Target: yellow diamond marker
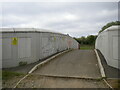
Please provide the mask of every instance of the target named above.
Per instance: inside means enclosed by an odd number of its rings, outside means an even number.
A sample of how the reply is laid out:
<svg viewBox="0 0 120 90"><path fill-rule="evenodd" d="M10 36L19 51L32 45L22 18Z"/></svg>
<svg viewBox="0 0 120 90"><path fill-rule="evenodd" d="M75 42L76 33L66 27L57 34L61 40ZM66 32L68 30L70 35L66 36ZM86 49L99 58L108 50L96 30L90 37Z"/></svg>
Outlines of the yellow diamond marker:
<svg viewBox="0 0 120 90"><path fill-rule="evenodd" d="M12 45L17 45L18 43L18 38L14 37L13 39L12 37Z"/></svg>

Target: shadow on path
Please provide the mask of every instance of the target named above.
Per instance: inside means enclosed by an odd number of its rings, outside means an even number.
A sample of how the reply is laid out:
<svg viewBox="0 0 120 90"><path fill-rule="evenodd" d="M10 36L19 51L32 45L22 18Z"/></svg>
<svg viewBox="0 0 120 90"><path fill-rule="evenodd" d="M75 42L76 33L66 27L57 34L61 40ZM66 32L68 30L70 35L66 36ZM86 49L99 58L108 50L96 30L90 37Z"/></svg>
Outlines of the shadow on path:
<svg viewBox="0 0 120 90"><path fill-rule="evenodd" d="M109 66L106 61L104 57L100 51L98 50L97 50L100 58L101 60L101 62L104 68L106 76L108 77L106 78L120 78L120 70L116 68Z"/></svg>

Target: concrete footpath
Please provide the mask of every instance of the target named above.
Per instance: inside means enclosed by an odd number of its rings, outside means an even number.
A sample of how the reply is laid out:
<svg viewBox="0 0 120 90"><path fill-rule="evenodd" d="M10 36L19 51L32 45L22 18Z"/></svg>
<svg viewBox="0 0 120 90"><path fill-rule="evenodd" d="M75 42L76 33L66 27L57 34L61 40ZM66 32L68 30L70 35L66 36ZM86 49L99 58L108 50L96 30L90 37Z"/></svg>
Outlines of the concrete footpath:
<svg viewBox="0 0 120 90"><path fill-rule="evenodd" d="M108 87L103 80L98 79L101 78L100 70L99 69L96 55L94 51L95 50L74 50L67 53L61 55L55 58L48 63L43 65L43 66L38 67L35 71L23 80L21 81L17 87L20 88L55 88L108 88ZM78 78L73 78L77 76ZM93 79L88 79L88 78L92 78Z"/></svg>
<svg viewBox="0 0 120 90"><path fill-rule="evenodd" d="M53 76L51 75L58 76L75 76L83 78L100 78L101 76L98 65L97 59L94 51L92 50L74 50L72 51L67 53L56 58L49 63L45 65L44 66L39 68L35 71L33 72L34 74L45 75L49 75Z"/></svg>

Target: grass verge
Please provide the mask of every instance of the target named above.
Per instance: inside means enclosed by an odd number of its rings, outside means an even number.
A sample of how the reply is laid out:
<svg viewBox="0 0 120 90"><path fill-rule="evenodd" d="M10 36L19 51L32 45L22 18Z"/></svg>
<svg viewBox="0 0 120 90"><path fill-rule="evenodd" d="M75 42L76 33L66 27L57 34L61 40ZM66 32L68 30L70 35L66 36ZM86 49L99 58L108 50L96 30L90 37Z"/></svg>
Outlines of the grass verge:
<svg viewBox="0 0 120 90"><path fill-rule="evenodd" d="M120 79L107 79L108 83L114 88L120 88Z"/></svg>
<svg viewBox="0 0 120 90"><path fill-rule="evenodd" d="M2 80L2 70L0 70L0 80Z"/></svg>
<svg viewBox="0 0 120 90"><path fill-rule="evenodd" d="M94 49L94 45L80 45L80 49L83 50L90 50Z"/></svg>
<svg viewBox="0 0 120 90"><path fill-rule="evenodd" d="M7 80L12 78L16 76L20 76L25 74L21 73L20 73L8 71L2 71L2 80Z"/></svg>

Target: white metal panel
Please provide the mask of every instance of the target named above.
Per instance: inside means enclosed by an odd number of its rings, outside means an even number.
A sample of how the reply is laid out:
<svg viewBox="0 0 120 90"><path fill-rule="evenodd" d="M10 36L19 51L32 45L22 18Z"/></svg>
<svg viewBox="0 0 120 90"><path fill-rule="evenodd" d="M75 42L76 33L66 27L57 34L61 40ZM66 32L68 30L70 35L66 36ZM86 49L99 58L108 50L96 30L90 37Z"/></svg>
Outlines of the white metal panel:
<svg viewBox="0 0 120 90"><path fill-rule="evenodd" d="M18 58L23 58L32 56L31 55L31 38L19 38L18 41Z"/></svg>
<svg viewBox="0 0 120 90"><path fill-rule="evenodd" d="M0 36L0 68L2 68L2 37L1 39L2 35L1 33Z"/></svg>
<svg viewBox="0 0 120 90"><path fill-rule="evenodd" d="M43 58L47 56L48 56L48 50L49 46L48 37L43 37L42 40L42 50Z"/></svg>
<svg viewBox="0 0 120 90"><path fill-rule="evenodd" d="M3 59L10 59L11 57L11 40L13 39L9 38L4 38L2 39L3 49L2 53Z"/></svg>
<svg viewBox="0 0 120 90"><path fill-rule="evenodd" d="M31 38L26 38L26 57L30 57L31 55Z"/></svg>
<svg viewBox="0 0 120 90"><path fill-rule="evenodd" d="M2 60L2 39L0 37L0 62ZM1 64L2 63L0 63L0 64Z"/></svg>
<svg viewBox="0 0 120 90"><path fill-rule="evenodd" d="M118 62L120 59L119 55L118 54L118 53L120 49L118 47L118 43L119 41L117 40L120 40L120 38L118 34L119 34L118 31L118 29L112 29L114 28L110 29L109 27L109 30L104 31L98 35L97 39L96 40L96 47L95 45L96 49L99 49L104 56L107 62L107 64L113 67L118 68L120 69L120 67L118 67Z"/></svg>
<svg viewBox="0 0 120 90"><path fill-rule="evenodd" d="M68 48L68 40L76 41L68 36L57 33L52 32L54 33L47 32L43 33L44 32L40 32L36 33L38 32L32 33L31 31L30 33L28 32L32 30L32 29L28 29L27 32L29 33L24 33L24 30L25 30L25 32L26 32L26 31L26 27L25 29L23 27L23 29L19 28L18 28L13 29L17 32L13 33L15 32L9 33L10 32L5 33L7 32L2 33L4 34L4 37L2 35L2 38L6 37L10 38L9 39L9 43L8 41L4 41L6 45L4 46L5 50L4 48L5 53L4 55L6 56L3 56L7 58L11 57L11 58L7 60L5 58L4 62L4 66L3 66L4 68L9 67L13 67L19 65L19 61L26 61L30 63L34 62L38 60L49 56L50 55L55 54L56 52L64 50ZM11 38L13 37L19 37L18 39L18 43L16 45L12 45L12 40ZM76 43L74 42L75 43L70 46L71 48L75 47L77 48L78 43L74 44ZM11 45L12 46L7 46L7 45ZM37 30L35 29L33 29L33 30ZM37 36L38 34L39 36L39 37ZM9 55L10 53L12 55ZM18 32L19 30L19 34ZM38 39L38 43L37 41ZM8 52L9 54L7 54ZM7 49L8 48L10 49Z"/></svg>
<svg viewBox="0 0 120 90"><path fill-rule="evenodd" d="M113 36L113 59L118 59L118 37L117 36ZM120 40L120 37L119 38Z"/></svg>

